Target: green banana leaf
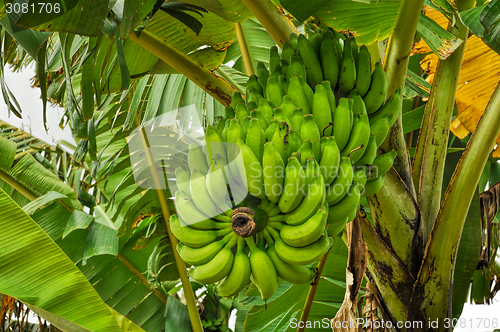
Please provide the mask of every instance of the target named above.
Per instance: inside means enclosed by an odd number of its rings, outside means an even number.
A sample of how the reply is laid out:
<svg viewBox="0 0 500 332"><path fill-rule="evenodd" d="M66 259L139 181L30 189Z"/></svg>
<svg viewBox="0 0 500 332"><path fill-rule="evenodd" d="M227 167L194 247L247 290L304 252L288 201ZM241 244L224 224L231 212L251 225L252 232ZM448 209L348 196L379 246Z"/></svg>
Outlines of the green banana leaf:
<svg viewBox="0 0 500 332"><path fill-rule="evenodd" d="M60 316L85 328L92 331L121 331L121 329L93 287L68 257L52 240L4 191L0 189L0 226L5 238L0 244L0 265L2 265L2 275L0 279L0 292L7 294L27 303Z"/></svg>

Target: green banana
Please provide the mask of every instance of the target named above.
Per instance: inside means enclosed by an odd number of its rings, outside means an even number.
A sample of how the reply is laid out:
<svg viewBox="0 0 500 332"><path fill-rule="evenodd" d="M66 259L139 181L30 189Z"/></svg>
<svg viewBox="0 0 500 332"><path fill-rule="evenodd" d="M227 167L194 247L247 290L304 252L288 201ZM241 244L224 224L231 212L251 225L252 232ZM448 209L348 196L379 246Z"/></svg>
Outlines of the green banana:
<svg viewBox="0 0 500 332"><path fill-rule="evenodd" d="M271 72L275 66L280 65L281 60L280 56L278 52L278 47L276 46L272 46L270 49L270 55L269 68Z"/></svg>
<svg viewBox="0 0 500 332"><path fill-rule="evenodd" d="M285 166L283 161L279 153L272 142L267 142L264 146L264 150L262 162L263 171L264 187L265 193L268 200L273 203L277 204L279 200L283 187L285 176Z"/></svg>
<svg viewBox="0 0 500 332"><path fill-rule="evenodd" d="M233 107L230 106L225 108L225 115L226 119L231 119L235 117L235 113Z"/></svg>
<svg viewBox="0 0 500 332"><path fill-rule="evenodd" d="M255 109L250 112L250 114L251 118L255 118L259 119L260 123L260 125L264 131L267 130L268 126L266 119L264 118L258 109Z"/></svg>
<svg viewBox="0 0 500 332"><path fill-rule="evenodd" d="M313 182L313 181L316 176L321 174L320 171L319 166L315 159L313 157L303 160L302 166L305 166L305 177L306 175L305 182L306 188L310 188L309 187Z"/></svg>
<svg viewBox="0 0 500 332"><path fill-rule="evenodd" d="M377 143L377 147L380 147L386 138L387 135L391 126L390 124L390 120L391 116L387 115L383 117L378 119L372 123L371 122L370 128L371 134L376 137L375 138Z"/></svg>
<svg viewBox="0 0 500 332"><path fill-rule="evenodd" d="M370 137L370 126L368 116L363 112L357 112L357 114L354 114L354 122L353 127L351 131L349 140L347 144L344 148L341 153L342 156L349 156L353 164L357 162L363 155L367 147ZM364 105L362 100L360 96L355 96L354 101L355 109L357 104L361 105L364 110Z"/></svg>
<svg viewBox="0 0 500 332"><path fill-rule="evenodd" d="M362 191L361 194L362 197L366 197L371 196L377 193L382 187L384 183L385 177L385 173L380 176L372 180L368 181L367 182Z"/></svg>
<svg viewBox="0 0 500 332"><path fill-rule="evenodd" d="M391 127L398 117L401 112L402 104L402 96L401 89L397 89L383 106L370 117L370 123L372 123L378 119L388 115L390 115L389 121Z"/></svg>
<svg viewBox="0 0 500 332"><path fill-rule="evenodd" d="M290 225L299 225L303 223L311 217L316 211L320 207L321 207L325 200L325 186L323 177L321 175L317 175L313 180L312 184L307 188L304 189L307 190L304 198L300 204L296 209L291 212L287 214L283 214L272 217L269 218L269 221L283 221Z"/></svg>
<svg viewBox="0 0 500 332"><path fill-rule="evenodd" d="M271 140L278 151L280 155L284 161L288 159L289 155L291 152L290 150L288 141L286 141L286 137L288 133L288 124L285 122L279 122L278 127Z"/></svg>
<svg viewBox="0 0 500 332"><path fill-rule="evenodd" d="M264 144L266 142L265 133L263 129L260 124L260 120L256 118L251 118L248 131L246 138L246 145L250 147L257 157L260 162L262 159Z"/></svg>
<svg viewBox="0 0 500 332"><path fill-rule="evenodd" d="M328 242L325 236L321 236L317 241L307 246L298 248L290 246L284 243L279 234L279 233L269 226L265 229L271 234L275 241L275 249L278 256L284 261L289 264L294 265L305 265L313 263L319 260L328 248L327 246Z"/></svg>
<svg viewBox="0 0 500 332"><path fill-rule="evenodd" d="M266 98L262 98L259 100L259 104L258 109L259 111L266 121L267 124L270 125L270 122L273 117L273 110Z"/></svg>
<svg viewBox="0 0 500 332"><path fill-rule="evenodd" d="M266 89L266 97L269 103L272 107L277 107L282 103L282 99L284 94L282 89L278 82L278 77L276 76L270 76L268 79Z"/></svg>
<svg viewBox="0 0 500 332"><path fill-rule="evenodd" d="M370 134L370 137L367 146L363 155L354 165L355 167L360 166L362 166L371 165L377 155L377 147L376 140L375 136L374 136Z"/></svg>
<svg viewBox="0 0 500 332"><path fill-rule="evenodd" d="M235 116L240 122L240 124L243 124L244 119L248 116L249 116L249 113L244 103L239 103L241 104L236 105L235 112Z"/></svg>
<svg viewBox="0 0 500 332"><path fill-rule="evenodd" d="M329 81L324 81L321 83L323 86L329 102L331 111L332 111L332 116L335 111L336 107L336 101L334 93L332 89L332 87Z"/></svg>
<svg viewBox="0 0 500 332"><path fill-rule="evenodd" d="M359 183L364 186L366 183L368 179L368 168L363 166L358 168L353 171L353 182L355 182Z"/></svg>
<svg viewBox="0 0 500 332"><path fill-rule="evenodd" d="M333 35L330 31L323 34L323 39L320 50L320 56L324 79L330 82L331 87L334 88L336 87L338 82L340 71L340 60L335 43Z"/></svg>
<svg viewBox="0 0 500 332"><path fill-rule="evenodd" d="M177 214L171 215L169 224L172 232L177 239L184 244L192 248L200 248L205 246L211 243L215 242L218 237L226 235L233 232L232 228L228 228L216 230L199 230L191 227L183 222L181 226L181 220Z"/></svg>
<svg viewBox="0 0 500 332"><path fill-rule="evenodd" d="M279 76L283 74L282 71L282 69L281 64L274 66L271 72L271 75L269 76L274 76L279 78Z"/></svg>
<svg viewBox="0 0 500 332"><path fill-rule="evenodd" d="M231 223L218 222L208 218L212 216L217 216L219 213L209 216L202 213L196 206L191 198L181 191L177 191L175 194L175 204L176 210L182 220L186 222L190 227L201 230L220 229L226 229L231 227Z"/></svg>
<svg viewBox="0 0 500 332"><path fill-rule="evenodd" d="M329 186L326 191L326 200L330 206L335 204L339 202L347 193L352 183L353 179L353 170L350 159L349 157L342 157L336 179Z"/></svg>
<svg viewBox="0 0 500 332"><path fill-rule="evenodd" d="M177 184L178 189L182 190L187 196L191 197L191 193L189 185L190 176L189 172L188 172L181 167L179 167L175 169L176 186ZM194 144L196 143L191 143Z"/></svg>
<svg viewBox="0 0 500 332"><path fill-rule="evenodd" d="M289 67L289 62L286 60L281 60L282 74L283 75L285 75L285 79L286 79L286 75Z"/></svg>
<svg viewBox="0 0 500 332"><path fill-rule="evenodd" d="M397 155L397 153L393 148L392 150L384 154L377 156L374 160L370 169L371 169L371 173L374 178L377 178L387 173L391 168Z"/></svg>
<svg viewBox="0 0 500 332"><path fill-rule="evenodd" d="M204 175L198 169L194 169L191 173L191 177L189 183L191 192L193 193L192 198L193 202L197 209L205 215L209 217L213 217L219 215L221 212L211 198L207 188L206 179ZM181 217L185 220L185 219L181 213Z"/></svg>
<svg viewBox="0 0 500 332"><path fill-rule="evenodd" d="M289 264L284 261L277 255L275 247L275 242L265 228L263 231L265 239L268 244L267 253L273 262L277 272L278 276L282 279L293 284L304 284L310 282L314 278L316 274L316 270L312 268L305 265L293 265Z"/></svg>
<svg viewBox="0 0 500 332"><path fill-rule="evenodd" d="M355 61L352 54L352 47L353 41L349 40L344 41L343 57L340 66L340 71L338 85L340 90L346 93L350 91L354 88L356 81L356 68Z"/></svg>
<svg viewBox="0 0 500 332"><path fill-rule="evenodd" d="M288 86L289 84L287 80L286 79L286 75L282 74L278 76L278 82L281 87L283 91L283 94L286 95L288 90Z"/></svg>
<svg viewBox="0 0 500 332"><path fill-rule="evenodd" d="M356 89L358 90L358 94L362 97L365 96L369 89L371 84L371 76L372 72L371 70L372 66L371 61L371 56L366 45L361 45L358 55L358 63L356 69L357 69L356 78Z"/></svg>
<svg viewBox="0 0 500 332"><path fill-rule="evenodd" d="M377 111L382 105L385 102L387 93L388 85L388 79L386 74L381 63L377 62L374 69L372 75L370 88L367 93L363 98L366 106L367 113L371 114Z"/></svg>
<svg viewBox="0 0 500 332"><path fill-rule="evenodd" d="M313 98L314 96L314 92L313 90L308 84L301 76L297 76L298 80L302 87L308 104L309 108L312 109Z"/></svg>
<svg viewBox="0 0 500 332"><path fill-rule="evenodd" d="M348 143L351 132L351 114L353 111L347 98L341 98L337 107L333 115L333 134L336 138L336 142L338 146L339 150L343 150Z"/></svg>
<svg viewBox="0 0 500 332"><path fill-rule="evenodd" d="M287 117L283 111L284 110L280 107L276 107L274 110L274 118L281 122L286 122L287 125L289 129L293 129L290 118Z"/></svg>
<svg viewBox="0 0 500 332"><path fill-rule="evenodd" d="M214 203L218 206L217 207L227 215L231 216L232 210L230 206L228 205L229 201L229 193L227 187L229 174L227 173L228 169L220 157L216 157L215 161L214 166L206 176L206 184L207 190ZM238 160L242 158L238 158Z"/></svg>
<svg viewBox="0 0 500 332"><path fill-rule="evenodd" d="M294 113L294 111L296 108L295 104L294 104L293 100L290 96L286 95L283 96L283 101L280 107L283 112L284 115L289 119L291 119Z"/></svg>
<svg viewBox="0 0 500 332"><path fill-rule="evenodd" d="M275 133L278 128L279 122L278 120L273 118L274 119L271 119L268 127L266 131L265 132L265 136L267 141L271 141Z"/></svg>
<svg viewBox="0 0 500 332"><path fill-rule="evenodd" d="M302 144L298 150L296 151L299 152L301 155L301 163L303 167L306 163L306 160L310 158L314 158L315 157L312 146L312 142L308 139L304 139Z"/></svg>
<svg viewBox="0 0 500 332"><path fill-rule="evenodd" d="M325 229L327 219L328 215L328 211L323 209L318 209L315 214L304 223L298 226L284 225L281 223L276 223L280 232L280 236L283 242L290 246L297 247L304 247L317 241L322 236ZM273 228L274 223L268 224Z"/></svg>
<svg viewBox="0 0 500 332"><path fill-rule="evenodd" d="M229 127L227 131L226 140L227 159L230 172L235 180L242 184L242 180L238 177L238 172L235 161L238 154L239 150L235 143L236 139L245 139L246 136L242 127L239 119L231 119L230 122Z"/></svg>
<svg viewBox="0 0 500 332"><path fill-rule="evenodd" d="M299 161L294 157L289 157L286 166L286 172L285 176L284 185L278 204L280 210L284 213L288 213L292 211L298 207L305 195L304 183L305 181L305 174Z"/></svg>
<svg viewBox="0 0 500 332"><path fill-rule="evenodd" d="M241 126L242 126L243 131L245 136L246 137L250 123L251 118L250 116L246 116L243 121Z"/></svg>
<svg viewBox="0 0 500 332"><path fill-rule="evenodd" d="M246 104L246 108L249 113L250 113L254 110L257 110L258 107L256 102L252 100L253 101L251 101Z"/></svg>
<svg viewBox="0 0 500 332"><path fill-rule="evenodd" d="M251 75L248 80L247 82L246 89L246 99L248 103L249 101L249 88L253 87L254 88L256 93L260 95L262 99L263 93L263 89L261 85L258 80L258 77L255 75ZM258 99L257 102L258 104Z"/></svg>
<svg viewBox="0 0 500 332"><path fill-rule="evenodd" d="M341 233L349 221L348 217L347 216L344 220L330 224L327 224L327 232L329 236L334 237L341 237Z"/></svg>
<svg viewBox="0 0 500 332"><path fill-rule="evenodd" d="M256 86L247 86L246 91L246 96L247 110L249 111L253 109L254 108L250 108L247 106L251 103L255 103L256 104L258 103L260 98L263 98L263 95L260 93L258 91L255 87ZM256 82L259 86L260 86L260 83Z"/></svg>
<svg viewBox="0 0 500 332"><path fill-rule="evenodd" d="M306 69L307 75L307 83L311 86L315 86L323 81L323 74L321 65L317 55L311 42L303 35L298 35L298 42L299 54Z"/></svg>
<svg viewBox="0 0 500 332"><path fill-rule="evenodd" d="M292 56L294 56L296 53L292 46L290 42L286 42L283 44L282 55L281 53L281 58L285 60L286 60L289 64L291 60L290 60Z"/></svg>
<svg viewBox="0 0 500 332"><path fill-rule="evenodd" d="M242 290L250 283L251 269L250 261L248 256L244 249L245 249L245 241L243 238L239 238L236 252L231 270L228 276L217 285L214 289L217 294L222 297L229 297L233 296L237 294Z"/></svg>
<svg viewBox="0 0 500 332"><path fill-rule="evenodd" d="M202 149L198 144L194 143L190 143L188 153L188 163L190 170L192 170L196 168L200 170L205 175L208 171L209 167L207 163L207 159Z"/></svg>
<svg viewBox="0 0 500 332"><path fill-rule="evenodd" d="M292 48L297 54L298 48L298 36L297 34L292 32L289 37L289 40Z"/></svg>
<svg viewBox="0 0 500 332"><path fill-rule="evenodd" d="M289 149L292 153L297 152L301 145L301 142L300 137L296 129L290 129L288 132L288 134L285 139L288 141L289 145Z"/></svg>
<svg viewBox="0 0 500 332"><path fill-rule="evenodd" d="M333 128L329 125L333 120L332 112L330 107L330 103L323 85L321 84L316 86L316 89L314 93L312 107L312 113L317 126L321 137L326 136L331 136L333 132Z"/></svg>
<svg viewBox="0 0 500 332"><path fill-rule="evenodd" d="M294 76L301 76L306 80L307 78L306 69L299 55L294 55L292 56L291 57L291 61L288 68L286 77L287 77L288 82Z"/></svg>
<svg viewBox="0 0 500 332"><path fill-rule="evenodd" d="M273 262L266 252L258 247L255 243L253 237L245 238L250 249L250 261L252 274L251 275L251 279L260 291L262 300L266 301L273 296L277 289L279 284L277 272Z"/></svg>
<svg viewBox="0 0 500 332"><path fill-rule="evenodd" d="M267 83L267 80L269 76L269 72L264 63L262 62L258 62L257 65L257 74L258 80L262 87L264 91L265 91Z"/></svg>
<svg viewBox="0 0 500 332"><path fill-rule="evenodd" d="M329 224L336 223L342 221L347 217L354 211L358 209L360 197L360 192L363 186L357 182L353 182L347 194L337 203L331 206L330 206L329 210L327 223Z"/></svg>
<svg viewBox="0 0 500 332"><path fill-rule="evenodd" d="M218 117L215 127L216 131L221 138L222 138L222 133L225 126L226 119L222 117Z"/></svg>
<svg viewBox="0 0 500 332"><path fill-rule="evenodd" d="M310 40L313 47L318 58L320 57L320 50L323 38L323 33L321 29L319 29L315 31L315 33L308 39Z"/></svg>
<svg viewBox="0 0 500 332"><path fill-rule="evenodd" d="M239 147L242 158L237 158L236 161L237 166L240 176L243 180L245 186L250 194L254 197L264 199L265 195L264 190L262 165L260 161L252 150L240 139L235 142Z"/></svg>
<svg viewBox="0 0 500 332"><path fill-rule="evenodd" d="M211 284L221 280L227 276L230 272L233 265L234 258L234 254L232 252L232 247L237 243L238 239L236 238L231 239L227 245L211 260L203 265L197 266L189 271L189 275L194 279L200 283L205 284Z"/></svg>
<svg viewBox="0 0 500 332"><path fill-rule="evenodd" d="M234 92L230 105L234 110L238 104L243 103L244 103L244 101L242 97L240 92Z"/></svg>
<svg viewBox="0 0 500 332"><path fill-rule="evenodd" d="M290 119L293 128L299 133L300 133L301 128L303 121L303 117L304 115L301 108L295 108L292 116Z"/></svg>
<svg viewBox="0 0 500 332"><path fill-rule="evenodd" d="M199 248L192 248L186 245L181 242L179 242L177 246L177 250L183 261L187 264L197 266L202 265L207 263L215 257L225 246L232 238L236 236L234 233L229 233L219 240L211 243Z"/></svg>
<svg viewBox="0 0 500 332"><path fill-rule="evenodd" d="M340 152L336 143L335 137L332 136L327 140L322 152L321 155L321 159L319 163L320 172L324 178L326 185L329 185L334 181L337 176L338 171L341 158Z"/></svg>
<svg viewBox="0 0 500 332"><path fill-rule="evenodd" d="M288 94L292 99L296 107L300 107L305 114L311 114L309 103L303 88L300 82L299 77L301 76L294 76L290 78L290 83L288 89Z"/></svg>
<svg viewBox="0 0 500 332"><path fill-rule="evenodd" d="M320 133L318 127L315 122L312 114L306 114L304 117L303 123L301 127L300 136L301 140L309 139L311 141L315 159L320 161L321 155Z"/></svg>

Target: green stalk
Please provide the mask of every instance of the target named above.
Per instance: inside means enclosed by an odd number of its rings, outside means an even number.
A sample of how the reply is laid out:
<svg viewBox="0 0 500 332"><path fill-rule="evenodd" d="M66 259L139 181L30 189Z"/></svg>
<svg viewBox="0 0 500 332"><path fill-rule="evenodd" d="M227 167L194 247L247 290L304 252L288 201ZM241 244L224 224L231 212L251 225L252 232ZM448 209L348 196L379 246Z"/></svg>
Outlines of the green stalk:
<svg viewBox="0 0 500 332"><path fill-rule="evenodd" d="M300 319L301 322L304 322L304 324L299 324L299 327L297 328L297 332L304 332L306 324L313 302L318 285L321 278L320 277L327 260L329 251L321 256L318 266L318 274L316 278L316 283L310 287L306 300L303 307Z"/></svg>
<svg viewBox="0 0 500 332"><path fill-rule="evenodd" d="M391 35L385 56L384 65L389 80L388 97L392 95L396 90L404 88L406 73L408 67L409 57L424 0L402 0L400 6L397 16L394 29ZM398 119L391 129L385 141L381 147L385 152L395 148L397 155L394 166L411 193L415 196L415 193L412 182L410 166L410 161L402 127L402 115L400 114Z"/></svg>
<svg viewBox="0 0 500 332"><path fill-rule="evenodd" d="M222 104L229 107L234 91L235 91L228 83L217 76L209 70L201 67L196 63L190 59L184 54L160 39L146 30L144 30L138 35L132 32L128 38L140 45L158 57L206 91Z"/></svg>
<svg viewBox="0 0 500 332"><path fill-rule="evenodd" d="M427 241L440 207L440 201L445 163L451 122L459 76L469 30L462 24L460 20L456 20L456 25L449 24L447 30L465 42L445 60L439 61L429 100L426 106L424 120L418 143L413 165L413 181L419 191L419 203L421 214L424 243ZM476 0L459 1L460 11L466 10L475 7Z"/></svg>
<svg viewBox="0 0 500 332"><path fill-rule="evenodd" d="M369 221L365 218L360 218L364 239L367 246L367 267L379 291L390 314L393 318L395 323L398 321L404 321L406 313L411 287L414 281L414 277L409 272L405 266L390 249L379 236Z"/></svg>
<svg viewBox="0 0 500 332"><path fill-rule="evenodd" d="M283 14L279 8L274 5L272 1L268 0L241 0L245 5L255 16L281 49L284 43L288 41L291 33L299 34L297 30L291 21Z"/></svg>
<svg viewBox="0 0 500 332"><path fill-rule="evenodd" d="M238 43L243 61L244 63L246 73L249 77L255 74L255 72L247 40L243 30L242 25L241 23L235 23L236 27L236 34L238 41Z"/></svg>
<svg viewBox="0 0 500 332"><path fill-rule="evenodd" d="M451 283L454 271L457 251L462 231L469 208L482 171L487 161L500 129L500 83L499 83L467 146L448 187L428 243L422 266L412 296L409 313L409 318L438 320L451 316L451 303L452 287ZM442 326L438 331L445 331Z"/></svg>
<svg viewBox="0 0 500 332"><path fill-rule="evenodd" d="M0 179L4 181L24 196L31 201L35 200L39 196L34 193L27 187L20 183L16 180L9 174L1 170L0 171Z"/></svg>
<svg viewBox="0 0 500 332"><path fill-rule="evenodd" d="M178 242L177 238L173 234L170 227L170 211L167 204L167 199L162 188L162 183L157 175L157 171L144 128L140 128L139 135L145 156L148 163L151 174L160 204L162 212L166 225L170 242L173 249L174 259L178 270L183 288L187 306L191 322L193 332L203 332L203 328L200 316L197 308L195 296L191 285L185 264L176 249ZM136 115L135 120L138 127L139 125L139 121Z"/></svg>

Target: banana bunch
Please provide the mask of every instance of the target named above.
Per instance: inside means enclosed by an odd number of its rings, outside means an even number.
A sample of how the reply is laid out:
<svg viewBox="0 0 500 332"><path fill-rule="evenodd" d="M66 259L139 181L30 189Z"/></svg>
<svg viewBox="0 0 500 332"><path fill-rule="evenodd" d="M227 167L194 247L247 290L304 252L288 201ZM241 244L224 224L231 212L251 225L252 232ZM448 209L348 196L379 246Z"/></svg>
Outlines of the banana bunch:
<svg viewBox="0 0 500 332"><path fill-rule="evenodd" d="M381 154L379 148L401 111L401 90L396 91L386 102L388 85L386 73L379 62L373 66L367 46L358 47L353 37L343 40L331 31L317 32L311 40L302 35L292 36L280 55L276 46L271 49L269 68L261 62L257 67L257 73L247 81L245 99L239 92L235 94L224 118L219 118L215 125L206 127L206 145L202 146L192 143L187 153L188 169L178 168L175 172L178 190L175 194L176 213L170 219L171 230L180 242L177 249L182 259L191 267L190 276L201 283L215 283L215 290L221 296L228 297L238 294L251 282L255 284L265 301L273 296L281 279L296 284L309 283L315 278L317 261L330 248L332 241L356 215L361 197L373 195L380 190L396 156L396 151Z"/></svg>

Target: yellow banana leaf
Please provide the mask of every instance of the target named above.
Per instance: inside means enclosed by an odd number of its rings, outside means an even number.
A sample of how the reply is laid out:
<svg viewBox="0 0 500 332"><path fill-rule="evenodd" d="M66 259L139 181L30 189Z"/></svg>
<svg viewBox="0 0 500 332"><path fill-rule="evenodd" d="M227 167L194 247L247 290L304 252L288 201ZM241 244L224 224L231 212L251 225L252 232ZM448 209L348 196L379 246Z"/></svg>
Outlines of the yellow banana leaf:
<svg viewBox="0 0 500 332"><path fill-rule="evenodd" d="M451 130L458 138L464 138L470 133L474 131L500 79L500 55L492 50L479 38L473 35L467 39L466 47L457 89L456 100L458 115L451 123ZM422 39L419 43L415 44L412 50L412 54L424 54L432 52L421 61L421 67L429 74L427 81L432 83L439 59ZM427 7L426 15L434 20L443 27L446 28L448 24L448 20L439 12ZM493 152L492 156L496 158L500 158L500 134L496 141L497 145Z"/></svg>

